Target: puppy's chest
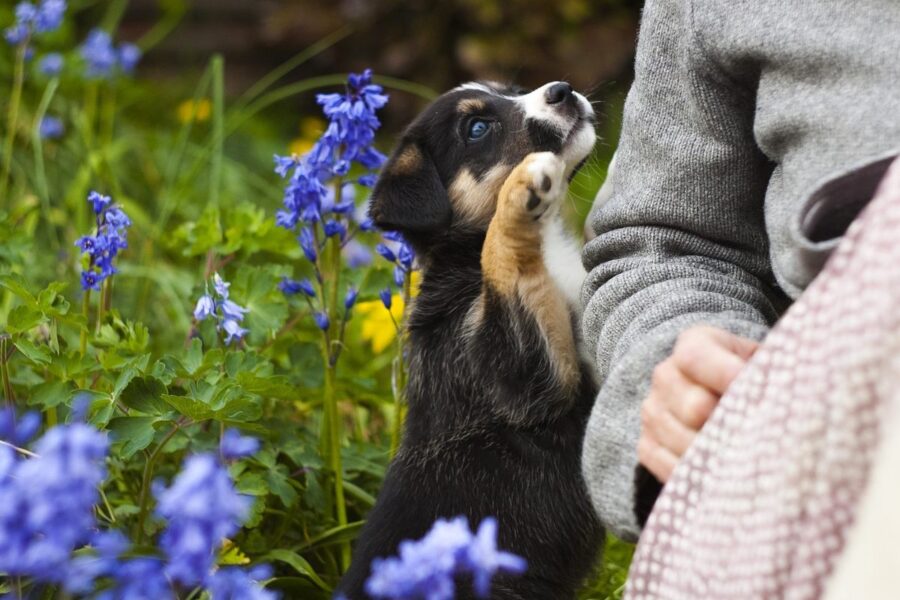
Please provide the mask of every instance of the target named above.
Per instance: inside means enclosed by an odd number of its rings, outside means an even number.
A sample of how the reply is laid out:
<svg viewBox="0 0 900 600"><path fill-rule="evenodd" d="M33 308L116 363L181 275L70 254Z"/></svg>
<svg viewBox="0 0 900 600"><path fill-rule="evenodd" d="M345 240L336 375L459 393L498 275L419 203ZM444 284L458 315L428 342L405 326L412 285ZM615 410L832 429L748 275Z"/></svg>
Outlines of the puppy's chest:
<svg viewBox="0 0 900 600"><path fill-rule="evenodd" d="M571 234L566 229L562 219L558 214L542 223L542 256L544 265L550 277L571 307L580 313L580 298L581 290L586 274L581 258L581 251Z"/></svg>

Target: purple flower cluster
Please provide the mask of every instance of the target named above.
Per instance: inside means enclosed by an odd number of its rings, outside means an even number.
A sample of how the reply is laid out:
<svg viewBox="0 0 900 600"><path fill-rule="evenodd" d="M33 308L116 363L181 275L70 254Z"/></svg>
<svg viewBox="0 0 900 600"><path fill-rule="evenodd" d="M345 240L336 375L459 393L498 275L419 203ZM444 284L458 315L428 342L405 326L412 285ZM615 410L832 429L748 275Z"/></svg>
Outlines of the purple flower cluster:
<svg viewBox="0 0 900 600"><path fill-rule="evenodd" d="M93 508L99 499L98 487L105 478L104 462L108 446L107 436L82 422L53 428L37 441L28 459L8 445L0 445L0 571L8 575L31 577L45 582L60 583L67 577L71 552L92 540L96 526ZM8 410L0 416L0 439L21 448L35 432L40 421L35 416L25 416L17 426L12 412Z"/></svg>
<svg viewBox="0 0 900 600"><path fill-rule="evenodd" d="M241 323L248 310L232 301L229 297L229 291L230 283L225 282L216 272L213 278L214 295L208 292L199 298L195 307L193 315L198 322L210 318L218 319L218 329L226 334L226 345L241 340L249 331L241 327Z"/></svg>
<svg viewBox="0 0 900 600"><path fill-rule="evenodd" d="M67 6L66 0L42 0L38 5L28 1L23 1L16 5L15 12L16 22L4 31L4 37L9 44L16 46L25 43L34 33L44 33L56 30L61 25Z"/></svg>
<svg viewBox="0 0 900 600"><path fill-rule="evenodd" d="M437 520L430 531L419 541L405 541L400 544L398 557L374 560L371 567L371 573L365 585L367 593L376 598L385 598L393 600L453 600L455 593L454 578L459 575L467 575L471 577L475 593L478 597L487 598L490 593L491 580L497 572L520 574L526 570L526 560L511 553L498 550L496 545L497 523L494 518L485 518L474 535L470 530L466 517L458 517L451 520Z"/></svg>
<svg viewBox="0 0 900 600"><path fill-rule="evenodd" d="M214 570L216 553L225 538L235 533L248 512L249 499L236 493L225 464L209 453L190 457L168 490L156 483L153 489L158 501L157 514L169 520L160 540L161 556L122 557L132 549L128 539L118 530L99 530L94 508L100 499L99 488L106 476L104 465L108 450L107 436L82 422L50 428L33 446L33 452L24 448L41 424L37 413L29 413L17 421L12 410L0 411L0 517L0 570L4 575L28 577L39 583L61 585L68 594L87 595L95 591L102 578L98 600L123 600L140 597L149 600L170 600L176 597L174 585L189 589L202 585L215 600L241 599L272 600L277 596L256 583L271 576L267 566L247 570L231 567ZM227 460L251 455L260 447L258 441L228 429L222 439L221 454Z"/></svg>
<svg viewBox="0 0 900 600"><path fill-rule="evenodd" d="M385 232L381 235L385 241L376 245L376 252L387 261L393 264L393 282L397 287L402 289L407 279L415 268L415 253L412 247L399 232ZM385 289L380 295L386 308L390 309L391 289Z"/></svg>
<svg viewBox="0 0 900 600"><path fill-rule="evenodd" d="M62 70L64 62L63 56L58 53L48 53L42 57L38 64L38 70L43 74L52 77L58 76Z"/></svg>
<svg viewBox="0 0 900 600"><path fill-rule="evenodd" d="M100 29L93 29L80 48L80 53L86 64L86 76L91 79L107 79L116 73L117 69L124 73L129 74L133 72L142 55L141 51L136 45L128 43L122 43L117 49L113 44L110 34Z"/></svg>
<svg viewBox="0 0 900 600"><path fill-rule="evenodd" d="M237 493L224 465L212 454L198 454L188 458L169 489L157 485L153 491L157 499L156 514L167 520L168 524L160 539L160 545L169 559L165 572L173 581L188 587L200 585L212 570L217 551L224 539L235 534L249 511L250 499Z"/></svg>
<svg viewBox="0 0 900 600"><path fill-rule="evenodd" d="M348 174L353 163L360 165L366 172L353 181L370 188L375 182L374 171L384 163L386 157L373 147L375 132L381 125L375 113L389 101L381 86L373 84L371 69L359 74L350 74L345 93L319 94L316 98L329 122L325 131L305 156L275 157L275 172L288 179L284 197L284 208L276 214L276 224L291 230L299 229L297 239L305 257L313 265L317 280L322 281L318 258L328 238L338 239L347 263L352 266L363 266L371 263L371 253L354 238L356 231L372 231L372 221L357 214L355 203L355 189L352 181L336 186L328 183L335 178L340 182ZM279 287L287 295L303 294L312 307L315 324L324 331L330 328L334 315L329 315L322 306L314 308L315 289L310 281L285 279ZM344 306L346 319L356 300L357 291L351 288L346 291Z"/></svg>
<svg viewBox="0 0 900 600"><path fill-rule="evenodd" d="M372 146L375 133L380 124L375 112L385 105L388 99L380 86L371 83L372 73L368 69L362 74L349 76L346 94L319 94L317 99L329 121L328 128L304 157L275 157L276 173L289 179L284 198L284 209L278 212L276 221L279 225L293 230L300 221L308 225L322 222L327 235L346 234L346 229L342 223L354 210L353 188L350 184L342 186L340 199L334 198L334 190L325 185L331 178L347 176L353 161L370 171L375 170L383 164L385 157ZM368 186L374 185L375 176L371 172L357 178L358 183Z"/></svg>
<svg viewBox="0 0 900 600"><path fill-rule="evenodd" d="M63 136L65 132L65 128L63 123L59 118L51 116L45 116L41 121L39 125L39 133L41 138L47 140L57 139Z"/></svg>
<svg viewBox="0 0 900 600"><path fill-rule="evenodd" d="M89 266L83 270L81 277L81 285L84 290L94 289L99 291L101 282L117 272L113 262L120 250L127 248L127 228L131 226L131 222L127 215L119 208L113 205L110 197L92 190L87 199L96 217L96 223L97 233L92 236L84 236L78 239L75 244L81 251L89 256Z"/></svg>

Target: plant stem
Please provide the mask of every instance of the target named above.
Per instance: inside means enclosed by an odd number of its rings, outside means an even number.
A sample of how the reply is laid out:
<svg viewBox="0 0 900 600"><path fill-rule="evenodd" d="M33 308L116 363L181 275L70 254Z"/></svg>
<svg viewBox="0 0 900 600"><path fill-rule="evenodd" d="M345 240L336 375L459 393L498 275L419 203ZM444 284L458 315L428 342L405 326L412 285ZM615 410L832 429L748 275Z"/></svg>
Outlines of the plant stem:
<svg viewBox="0 0 900 600"><path fill-rule="evenodd" d="M11 168L18 115L24 81L24 72L26 49L29 40L27 39L17 47L15 61L13 86L10 98L7 123L7 129L4 147L2 173L0 173L0 202L11 205L7 200L8 182Z"/></svg>
<svg viewBox="0 0 900 600"><path fill-rule="evenodd" d="M397 329L397 353L392 364L392 390L394 398L394 420L391 434L390 457L393 458L399 448L402 430L407 379L406 366L404 358L404 328L395 322ZM411 294L411 284L412 274L410 273L404 283L403 292L404 312L409 303ZM401 315L401 324L406 321Z"/></svg>
<svg viewBox="0 0 900 600"><path fill-rule="evenodd" d="M162 450L180 429L179 423L175 423L173 427L170 431L160 442L148 458L143 472L141 492L139 502L139 511L134 538L136 539L138 544L142 543L144 536L144 525L148 510L150 490L154 468Z"/></svg>
<svg viewBox="0 0 900 600"><path fill-rule="evenodd" d="M95 328L95 334L99 336L101 329L105 315L106 294L109 282L109 277L102 283L98 301L98 305L97 318Z"/></svg>
<svg viewBox="0 0 900 600"><path fill-rule="evenodd" d="M6 334L0 335L0 377L2 377L3 389L7 404L11 406L14 404L15 400L11 384L8 366L8 347L10 336Z"/></svg>
<svg viewBox="0 0 900 600"><path fill-rule="evenodd" d="M85 324L81 331L80 342L80 355L83 356L86 354L89 328L90 304L91 289L84 290L82 312L85 319Z"/></svg>
<svg viewBox="0 0 900 600"><path fill-rule="evenodd" d="M44 161L43 144L40 133L40 127L52 99L59 84L59 78L55 77L49 82L42 96L35 118L32 130L32 144L34 156L37 187L42 205L43 215L47 222L47 226L53 251L58 251L61 245L58 233L52 221L49 194L49 189Z"/></svg>
<svg viewBox="0 0 900 600"><path fill-rule="evenodd" d="M333 490L337 522L339 526L345 526L347 522L346 509L343 486L343 473L341 455L341 425L336 396L336 377L337 355L333 346L340 326L337 317L341 264L341 242L339 236L333 236L326 241L326 256L323 262L325 271L322 286L324 307L330 320L329 329L323 333L323 357L325 368L323 438L326 462L334 478ZM339 563L342 573L349 568L350 558L350 549L349 542L342 542L339 547L340 559ZM338 178L335 191L335 205L341 202L342 179Z"/></svg>

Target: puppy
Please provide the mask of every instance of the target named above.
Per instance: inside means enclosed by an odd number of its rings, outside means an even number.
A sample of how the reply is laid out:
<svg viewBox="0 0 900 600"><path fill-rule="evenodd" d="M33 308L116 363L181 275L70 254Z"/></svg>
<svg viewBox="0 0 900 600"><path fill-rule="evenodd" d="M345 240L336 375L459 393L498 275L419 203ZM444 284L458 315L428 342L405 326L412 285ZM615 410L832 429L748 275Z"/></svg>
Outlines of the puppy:
<svg viewBox="0 0 900 600"><path fill-rule="evenodd" d="M473 526L489 515L499 520L498 546L528 559L528 570L522 577L494 577L492 599L571 599L593 566L603 535L590 504L579 466L583 435L597 387L590 366L578 351L579 292L585 275L577 246L567 235L559 213L569 179L593 147L595 136L591 104L568 84L557 81L530 92L493 83L468 83L437 98L408 128L384 168L374 191L369 214L381 229L400 231L416 249L423 273L420 291L409 316L409 408L401 447L388 470L381 492L356 545L354 559L337 590L353 600L368 598L363 589L372 559L396 554L399 541L423 537L436 518L465 515ZM469 581L458 581L457 599L474 598Z"/></svg>

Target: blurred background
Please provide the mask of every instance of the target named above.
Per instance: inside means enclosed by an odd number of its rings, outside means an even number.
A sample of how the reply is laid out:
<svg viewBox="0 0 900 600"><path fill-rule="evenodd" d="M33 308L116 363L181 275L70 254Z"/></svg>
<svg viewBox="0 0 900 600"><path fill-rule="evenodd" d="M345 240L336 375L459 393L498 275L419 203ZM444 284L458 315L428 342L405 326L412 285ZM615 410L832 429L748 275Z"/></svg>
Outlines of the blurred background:
<svg viewBox="0 0 900 600"><path fill-rule="evenodd" d="M301 50L335 33L347 33L346 37L304 65L300 78L371 67L376 73L413 81L441 92L464 81L483 78L514 81L527 86L565 78L578 89L602 98L629 82L641 0L149 0L132 0L128 5L119 29L122 37L138 41L163 20L172 29L143 61L142 74L163 82L180 83L191 68L200 71L213 52L223 53L227 66L227 90L233 94L245 90L269 71ZM396 99L391 116L405 122L417 108L408 98Z"/></svg>

